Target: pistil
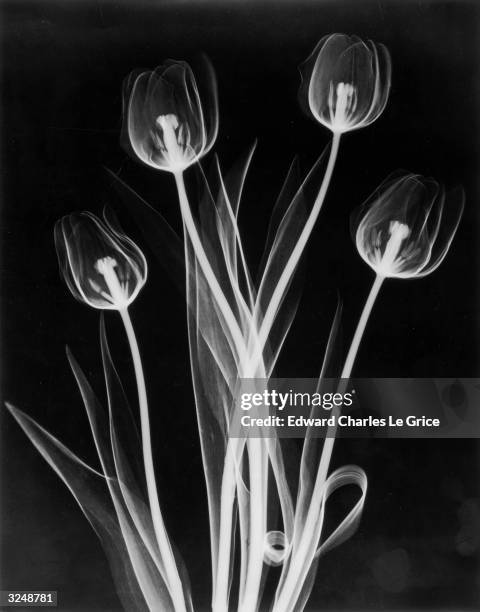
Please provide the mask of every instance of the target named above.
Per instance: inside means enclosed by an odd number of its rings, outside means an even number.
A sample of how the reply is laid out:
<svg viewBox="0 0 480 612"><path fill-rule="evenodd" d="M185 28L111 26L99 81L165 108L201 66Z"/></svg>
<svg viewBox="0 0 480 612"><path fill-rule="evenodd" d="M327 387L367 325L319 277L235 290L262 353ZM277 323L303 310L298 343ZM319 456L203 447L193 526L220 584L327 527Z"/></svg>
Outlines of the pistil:
<svg viewBox="0 0 480 612"><path fill-rule="evenodd" d="M341 82L337 84L336 91L336 98L334 103L334 87L333 83L330 84L329 97L328 102L332 127L336 131L344 131L349 126L349 119L355 110L357 102L356 99L356 90L354 86L348 83Z"/></svg>
<svg viewBox="0 0 480 612"><path fill-rule="evenodd" d="M95 268L104 278L110 294L105 295L102 291L102 295L103 295L117 307L120 309L128 307L128 297L125 293L125 291L120 282L115 269L118 265L117 261L112 256L108 256L98 260L95 264Z"/></svg>
<svg viewBox="0 0 480 612"><path fill-rule="evenodd" d="M384 276L389 276L394 269L394 265L400 251L403 242L410 234L410 230L408 226L398 221L390 221L389 232L390 236L386 245L380 264L377 268L377 273L381 274Z"/></svg>
<svg viewBox="0 0 480 612"><path fill-rule="evenodd" d="M174 114L168 114L166 115L160 115L156 120L156 125L161 129L163 138L162 138L166 156L169 161L169 165L172 169L177 167L180 168L184 166L184 151L178 134L181 130L177 116Z"/></svg>

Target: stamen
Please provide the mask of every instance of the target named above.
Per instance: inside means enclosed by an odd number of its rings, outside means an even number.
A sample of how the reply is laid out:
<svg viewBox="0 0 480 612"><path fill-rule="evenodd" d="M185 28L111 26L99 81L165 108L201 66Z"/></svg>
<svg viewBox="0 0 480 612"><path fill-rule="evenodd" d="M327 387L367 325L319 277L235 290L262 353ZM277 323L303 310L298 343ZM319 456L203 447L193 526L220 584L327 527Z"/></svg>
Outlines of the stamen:
<svg viewBox="0 0 480 612"><path fill-rule="evenodd" d="M164 149L168 158L169 164L172 168L184 165L184 154L181 140L185 140L180 132L182 131L177 117L175 114L159 115L156 120L156 124L162 131Z"/></svg>
<svg viewBox="0 0 480 612"><path fill-rule="evenodd" d="M156 119L156 123L164 130L170 126L175 131L179 126L178 117L174 114L168 114L166 115L161 115Z"/></svg>
<svg viewBox="0 0 480 612"><path fill-rule="evenodd" d="M125 290L125 287L122 287L115 269L118 265L117 261L112 257L108 256L98 260L95 264L95 268L104 278L110 294L110 299L112 303L119 308L125 308L128 304L128 296Z"/></svg>
<svg viewBox="0 0 480 612"><path fill-rule="evenodd" d="M330 82L329 88L328 101L328 106L331 124L333 125L335 112L334 111L334 89L333 82Z"/></svg>
<svg viewBox="0 0 480 612"><path fill-rule="evenodd" d="M341 129L348 127L348 121L355 110L357 102L356 89L352 84L341 82L337 84L335 108L333 108L333 84L330 86L328 102L330 111L330 115L333 119L332 123L333 127Z"/></svg>
<svg viewBox="0 0 480 612"><path fill-rule="evenodd" d="M386 245L378 270L380 273L384 272L387 277L394 269L394 264L397 259L403 242L411 233L408 226L398 221L390 221L389 232L390 236Z"/></svg>
<svg viewBox="0 0 480 612"><path fill-rule="evenodd" d="M118 265L115 259L111 256L107 256L96 261L95 266L94 266L97 271L104 276L110 271Z"/></svg>

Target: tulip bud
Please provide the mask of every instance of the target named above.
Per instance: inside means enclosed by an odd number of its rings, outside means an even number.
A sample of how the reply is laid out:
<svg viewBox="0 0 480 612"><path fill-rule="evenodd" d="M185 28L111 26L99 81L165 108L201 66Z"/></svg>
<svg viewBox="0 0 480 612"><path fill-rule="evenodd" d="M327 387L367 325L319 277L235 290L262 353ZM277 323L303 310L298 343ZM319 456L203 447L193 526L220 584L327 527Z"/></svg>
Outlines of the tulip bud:
<svg viewBox="0 0 480 612"><path fill-rule="evenodd" d="M122 141L126 149L146 164L154 168L175 173L181 172L197 161L211 149L217 136L218 126L218 114L215 76L209 64L206 84L209 96L203 107L193 72L187 63L170 60L153 71L136 72L131 73L124 83L124 103Z"/></svg>
<svg viewBox="0 0 480 612"><path fill-rule="evenodd" d="M381 277L412 278L426 276L438 267L446 255L455 234L463 212L463 190L448 194L448 208L444 188L433 179L409 173L396 173L380 185L376 192L352 215L352 232L360 255L373 270Z"/></svg>
<svg viewBox="0 0 480 612"><path fill-rule="evenodd" d="M94 215L88 212L69 214L56 222L54 233L55 244L61 272L70 290L76 299L98 309L125 310L133 301L146 281L147 275L147 263L141 250L127 237L114 228L107 222L103 222Z"/></svg>
<svg viewBox="0 0 480 612"><path fill-rule="evenodd" d="M332 34L321 39L308 59L301 65L302 83L300 91L300 100L305 109L311 111L315 119L335 133L339 134L366 126L377 119L385 107L389 94L391 79L391 65L389 53L384 45L375 45L371 40L366 43L356 36L349 37L343 34Z"/></svg>

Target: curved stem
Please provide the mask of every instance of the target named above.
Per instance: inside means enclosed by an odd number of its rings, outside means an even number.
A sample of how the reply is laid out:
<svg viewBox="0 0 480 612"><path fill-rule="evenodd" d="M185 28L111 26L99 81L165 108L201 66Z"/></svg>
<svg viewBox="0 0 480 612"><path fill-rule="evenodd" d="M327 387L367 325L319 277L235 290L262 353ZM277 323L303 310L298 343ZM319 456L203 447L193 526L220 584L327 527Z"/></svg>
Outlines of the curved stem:
<svg viewBox="0 0 480 612"><path fill-rule="evenodd" d="M346 380L350 378L362 338L374 304L384 280L384 277L377 275L373 283L358 322L341 374L341 387L338 391L343 392ZM335 440L336 424L327 433L317 474L315 488L318 484L322 487L326 479Z"/></svg>
<svg viewBox="0 0 480 612"><path fill-rule="evenodd" d="M254 339L253 355L249 355L251 348L252 337L248 339L247 345L234 314L231 309L219 284L204 249L192 215L187 196L182 172L174 173L184 226L188 233L197 259L232 336L240 364L246 364L241 368L243 377L251 377L257 375L257 370L263 358L263 350L279 307L316 221L328 189L339 148L340 134L334 134L326 171L318 194L306 223L275 289L262 322L259 334ZM244 600L240 604L240 610L248 611L257 607L263 560L263 540L265 533L265 473L265 454L261 440L254 440L247 442L250 470L250 510L249 547ZM227 605L232 529L231 514L233 510L234 496L233 484L235 480L231 461L238 443L229 441L222 484L221 507L221 518L217 564L216 585L213 601L214 610L220 610ZM256 312L252 320L256 320Z"/></svg>
<svg viewBox="0 0 480 612"><path fill-rule="evenodd" d="M262 445L263 440L253 439L248 441L250 473L250 509L249 550L246 581L244 591L244 599L240 603L239 612L249 612L257 608L263 561L263 540L266 530L266 512L264 495L268 473L264 471L265 454ZM299 238L284 268L271 298L254 344L254 351L246 369L245 377L257 376L258 364L262 361L263 351L279 308L317 219L325 198L330 183L338 152L340 140L340 134L334 133L328 163L321 186L309 216L303 228Z"/></svg>
<svg viewBox="0 0 480 612"><path fill-rule="evenodd" d="M229 439L226 451L221 487L220 502L221 506L218 544L211 533L213 581L212 606L213 612L225 612L228 608L228 596L231 561L231 553L233 521L233 512L236 486L235 471L235 459L240 441L236 439ZM196 227L191 211L184 183L183 172L174 173L182 217L185 247L185 260L187 264L187 234L199 265L223 317L232 335L237 354L240 363L245 362L247 358L246 346L235 316L228 303L209 262ZM188 267L186 267L187 300L188 299L189 275ZM205 462L204 440L200 434L203 458ZM189 327L189 335L193 331Z"/></svg>
<svg viewBox="0 0 480 612"><path fill-rule="evenodd" d="M347 379L350 377L359 348L364 332L374 304L385 278L379 275L376 275L359 320L344 365L341 375L341 379Z"/></svg>
<svg viewBox="0 0 480 612"><path fill-rule="evenodd" d="M339 148L341 134L334 132L328 162L324 177L319 191L309 216L303 228L299 238L285 266L273 293L262 321L258 336L258 340L255 344L257 350L253 356L251 366L254 372L261 357L257 351L262 351L266 343L279 308L297 265L316 222L325 198L332 176ZM251 377L255 374L249 374Z"/></svg>
<svg viewBox="0 0 480 612"><path fill-rule="evenodd" d="M220 286L206 254L196 227L189 204L182 171L174 174L179 200L181 212L184 224L192 244L196 257L213 295L232 336L237 354L239 360L246 356L246 351L245 342L241 331L235 316Z"/></svg>
<svg viewBox="0 0 480 612"><path fill-rule="evenodd" d="M239 603L239 611L248 612L257 608L263 561L263 541L266 529L265 480L268 476L265 463L265 455L262 440L252 439L247 444L249 457L250 493L249 548L243 599ZM263 358L263 350L279 307L292 276L314 226L328 189L339 148L340 134L334 134L327 168L318 194L306 223L273 293L259 332L253 342L253 353L245 363L243 377L258 376L258 368ZM226 528L220 535L220 553L218 569L219 574L217 582L218 596L216 609L221 609L222 603L226 603L227 573L223 565L225 561L229 568L231 535ZM233 496L229 485L225 488L231 492L221 501L227 501L224 508L230 517ZM231 483L231 474L224 473L227 482ZM249 353L251 339L249 338ZM256 320L256 313L252 319Z"/></svg>
<svg viewBox="0 0 480 612"><path fill-rule="evenodd" d="M315 483L304 527L281 592L274 606L274 612L287 612L293 608L316 552L311 547L312 536L314 532L320 509L323 503L324 485L326 480L335 440L336 424L328 429L323 448L319 466L316 476ZM385 277L377 275L373 283L363 309L352 340L341 375L342 380L341 384L342 388L345 380L350 377L358 351L370 314Z"/></svg>
<svg viewBox="0 0 480 612"><path fill-rule="evenodd" d="M186 612L186 605L181 581L160 508L156 483L152 451L150 426L146 388L140 353L136 337L128 309L118 310L125 328L131 352L136 378L140 415L142 447L148 497L153 526L162 561L164 561L167 586L176 612Z"/></svg>

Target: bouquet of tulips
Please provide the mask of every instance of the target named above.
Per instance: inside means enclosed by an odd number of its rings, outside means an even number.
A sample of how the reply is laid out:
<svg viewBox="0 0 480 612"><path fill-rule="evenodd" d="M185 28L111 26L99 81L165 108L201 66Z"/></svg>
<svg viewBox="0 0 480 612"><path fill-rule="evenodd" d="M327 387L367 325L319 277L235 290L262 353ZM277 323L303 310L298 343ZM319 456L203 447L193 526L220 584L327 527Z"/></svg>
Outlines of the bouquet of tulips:
<svg viewBox="0 0 480 612"><path fill-rule="evenodd" d="M338 33L323 37L302 67L301 101L307 113L332 133L331 142L303 180L298 180L295 165L291 166L273 210L266 250L256 282L252 278L238 225L239 206L254 148L226 175L216 157L208 179L200 163L214 146L219 126L215 75L208 61L201 82L186 62L168 61L153 71L134 72L125 80L122 140L130 154L148 167L173 174L177 190L184 237L177 236L156 207L151 206L117 176L111 176L151 249L169 269L185 290L192 380L209 508L212 584L211 607L216 612L270 610L280 612L304 610L311 592L319 559L353 534L360 519L367 490L367 476L361 468L350 464L329 472L336 431L332 430L323 441L306 432L298 467L296 488L288 481L282 442L276 437L235 437L230 434L239 380L270 379L296 312L299 296L294 276L327 195L343 134L369 125L381 115L390 94L391 56L383 45ZM40 453L66 484L100 538L109 557L120 598L126 610L194 611L186 568L170 537L157 484L147 390L141 356L129 309L147 281L147 261L141 249L123 233L114 215L107 209L102 220L88 211L69 215L57 222L54 234L61 272L74 298L100 311L100 338L107 399L106 412L77 361L67 349L68 359L83 399L99 461L98 467L90 466L24 412L8 403L8 409ZM446 256L463 212L463 191L446 192L435 180L401 170L388 177L352 215L351 228L359 254L376 274L339 376L349 379L372 308L386 278L419 278L433 272ZM131 352L138 393L132 411L109 348L103 311L117 311L122 319ZM360 488L357 502L327 537L324 532L326 505L331 493L348 484ZM318 385L326 373L337 336L342 311L337 308L324 354ZM266 601L263 591L268 566L281 566L272 601ZM200 188L197 198L189 194L183 177L191 166L197 170ZM238 593L230 594L234 574Z"/></svg>

